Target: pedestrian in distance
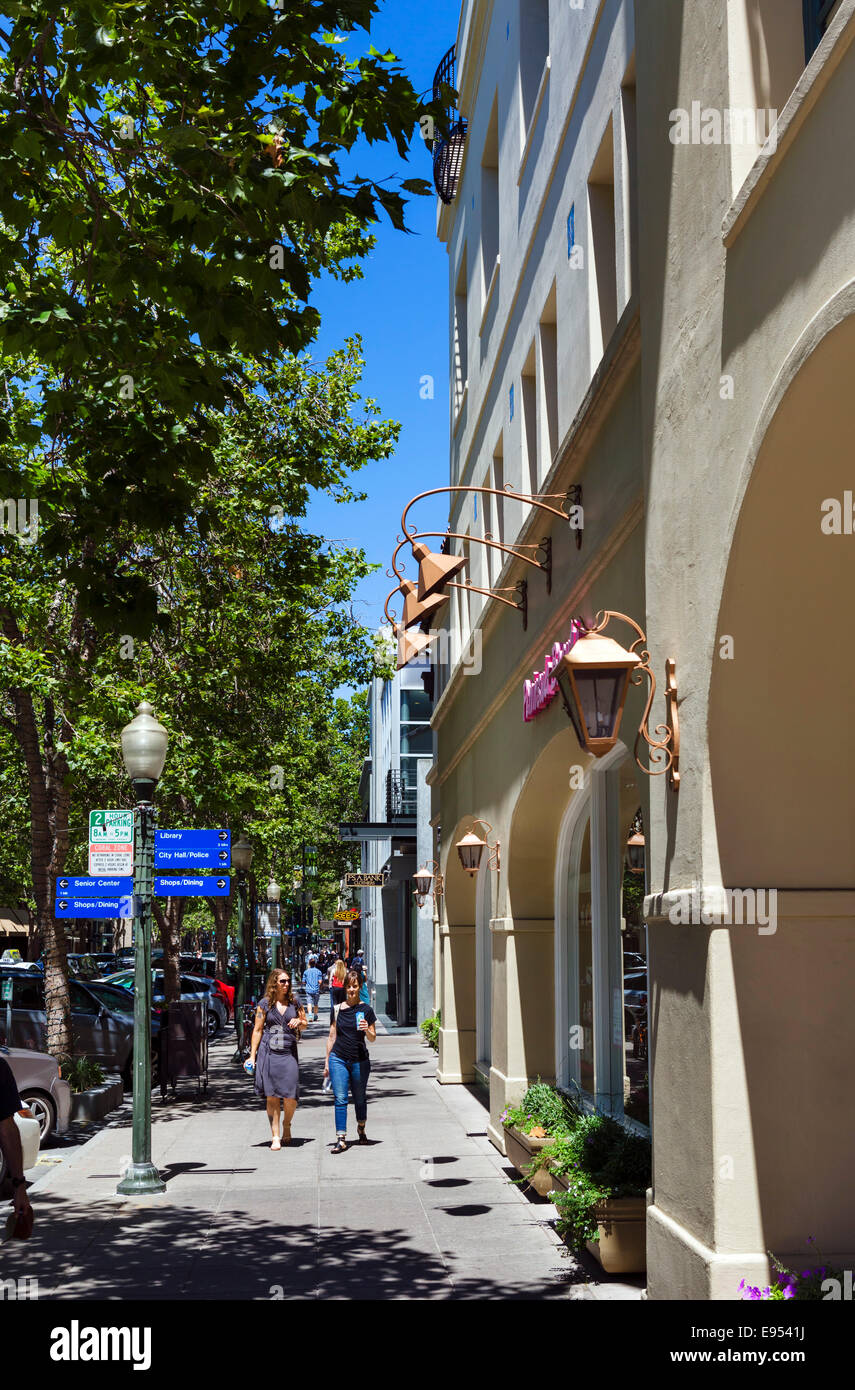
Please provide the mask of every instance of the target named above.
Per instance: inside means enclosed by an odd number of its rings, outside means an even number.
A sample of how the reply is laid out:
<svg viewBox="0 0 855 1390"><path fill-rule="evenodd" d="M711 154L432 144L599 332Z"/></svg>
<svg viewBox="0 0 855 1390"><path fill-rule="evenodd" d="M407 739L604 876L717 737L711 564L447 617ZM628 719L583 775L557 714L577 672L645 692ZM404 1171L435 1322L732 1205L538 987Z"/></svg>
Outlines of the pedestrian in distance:
<svg viewBox="0 0 855 1390"><path fill-rule="evenodd" d="M327 1052L324 1075L330 1077L335 1100L336 1142L331 1152L340 1153L346 1150L348 1088L352 1094L357 1124L358 1139L360 1143L368 1143L366 1136L367 1106L366 1089L370 1071L370 1060L366 1041L376 1040L376 1016L371 1008L360 1003L359 996L360 983L357 972L349 971L345 979L346 999L333 1013L327 1044Z"/></svg>
<svg viewBox="0 0 855 1390"><path fill-rule="evenodd" d="M331 967L329 984L331 1021L335 1016L337 1006L344 1002L346 997L345 981L347 973L347 969L343 960L339 959Z"/></svg>
<svg viewBox="0 0 855 1390"><path fill-rule="evenodd" d="M322 977L321 972L317 967L315 956L310 956L308 968L303 973L303 986L306 993L309 1021L313 1016L316 1022L319 1018L319 1002L320 988Z"/></svg>
<svg viewBox="0 0 855 1390"><path fill-rule="evenodd" d="M291 1124L299 1098L299 1074L298 1041L307 1025L304 1009L292 993L292 977L287 969L271 971L267 982L266 991L257 1008L247 1068L254 1076L256 1093L265 1099L272 1137L271 1150L279 1150L283 1141L286 1145L291 1143ZM280 1101L282 1113L282 1136L280 1141Z"/></svg>

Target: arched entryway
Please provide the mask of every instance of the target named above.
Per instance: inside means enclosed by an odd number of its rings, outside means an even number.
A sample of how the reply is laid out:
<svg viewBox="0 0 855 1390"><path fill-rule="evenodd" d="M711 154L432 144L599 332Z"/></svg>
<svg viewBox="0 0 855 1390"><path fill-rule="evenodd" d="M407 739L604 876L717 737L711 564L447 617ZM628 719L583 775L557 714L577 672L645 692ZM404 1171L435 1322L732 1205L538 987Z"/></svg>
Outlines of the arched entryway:
<svg viewBox="0 0 855 1390"><path fill-rule="evenodd" d="M809 1234L826 1256L855 1249L855 1210L848 1198L855 1125L852 1108L841 1100L850 1090L853 976L855 972L855 722L851 711L855 674L851 603L855 589L855 524L853 520L855 409L852 374L855 357L855 294L851 285L812 326L786 366L760 431L734 533L722 598L711 675L709 733L711 791L722 884L740 893L742 924L700 926L709 936L704 1003L719 1048L712 1054L712 1128L717 1152L733 1156L733 1171L722 1177L713 1163L718 1218L746 1248L803 1256Z"/></svg>

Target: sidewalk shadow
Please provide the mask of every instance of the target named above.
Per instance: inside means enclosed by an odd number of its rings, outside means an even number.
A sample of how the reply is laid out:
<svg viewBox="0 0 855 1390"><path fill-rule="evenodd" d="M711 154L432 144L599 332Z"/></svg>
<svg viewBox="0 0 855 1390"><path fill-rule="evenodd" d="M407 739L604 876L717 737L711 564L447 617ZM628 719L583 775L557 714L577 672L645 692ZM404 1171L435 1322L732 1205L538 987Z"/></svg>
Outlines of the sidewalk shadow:
<svg viewBox="0 0 855 1390"><path fill-rule="evenodd" d="M126 1299L275 1301L311 1298L362 1300L457 1298L477 1300L567 1298L567 1285L560 1269L524 1282L506 1270L487 1270L456 1276L454 1252L443 1253L415 1243L413 1232L398 1225L381 1230L365 1224L349 1228L339 1225L319 1230L313 1225L271 1221L271 1194L260 1192L257 1203L244 1201L241 1208L214 1212L187 1201L184 1206L166 1205L158 1198L123 1203L103 1200L84 1203L47 1193L36 1202L36 1227L31 1241L5 1243L0 1250L3 1279L26 1277L37 1280L40 1301ZM175 1165L174 1175L192 1165Z"/></svg>

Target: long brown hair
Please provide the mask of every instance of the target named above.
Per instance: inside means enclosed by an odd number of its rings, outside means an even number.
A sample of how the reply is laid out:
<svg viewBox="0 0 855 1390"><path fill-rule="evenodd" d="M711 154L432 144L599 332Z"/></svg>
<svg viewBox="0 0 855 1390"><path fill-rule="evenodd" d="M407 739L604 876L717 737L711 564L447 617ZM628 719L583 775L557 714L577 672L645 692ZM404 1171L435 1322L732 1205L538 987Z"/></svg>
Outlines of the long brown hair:
<svg viewBox="0 0 855 1390"><path fill-rule="evenodd" d="M340 986L344 980L347 972L345 962L341 959L337 959L333 965L332 974L332 979Z"/></svg>
<svg viewBox="0 0 855 1390"><path fill-rule="evenodd" d="M301 1006L293 994L293 983L291 971L283 967L271 971L268 977L265 991L268 1004L268 1009L272 1008L277 998L279 977L284 974L288 976L288 991L286 999L286 1005L293 1004L299 1010Z"/></svg>

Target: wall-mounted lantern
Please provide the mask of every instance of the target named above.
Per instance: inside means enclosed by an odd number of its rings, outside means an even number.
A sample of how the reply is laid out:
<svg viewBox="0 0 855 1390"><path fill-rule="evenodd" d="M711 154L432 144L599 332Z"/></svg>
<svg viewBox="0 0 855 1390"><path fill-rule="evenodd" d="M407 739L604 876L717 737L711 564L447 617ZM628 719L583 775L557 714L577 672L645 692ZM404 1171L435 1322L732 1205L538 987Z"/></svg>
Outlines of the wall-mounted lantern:
<svg viewBox="0 0 855 1390"><path fill-rule="evenodd" d="M617 741L629 684L639 685L645 676L649 683L648 699L635 741L635 757L638 765L647 775L654 776L668 772L671 786L676 791L679 786L679 758L680 746L675 661L669 658L666 662L666 696L668 723L656 726L657 739L650 736L648 721L656 687L644 632L632 619L621 613L606 611L584 632L553 672L581 747L600 758L614 747ZM602 633L612 617L624 621L640 635L628 650ZM642 737L651 750L650 763L664 762L662 766L647 766L638 759L638 746Z"/></svg>
<svg viewBox="0 0 855 1390"><path fill-rule="evenodd" d="M466 873L473 877L478 872L485 848L489 853L489 868L500 872L500 842L496 841L492 846L489 842L489 836L494 829L488 822L478 819L473 822L471 829L456 845L461 864ZM475 826L482 826L486 832L484 839L475 833Z"/></svg>
<svg viewBox="0 0 855 1390"><path fill-rule="evenodd" d="M444 895L444 887L443 878L438 865L435 861L431 861L430 865L421 867L413 877L413 881L415 885L414 894L417 900L419 908L423 907L428 895L432 896L434 903ZM434 884L432 893L430 888Z"/></svg>
<svg viewBox="0 0 855 1390"><path fill-rule="evenodd" d="M643 874L645 870L645 836L640 832L636 832L627 839L626 846L627 867L634 874Z"/></svg>

